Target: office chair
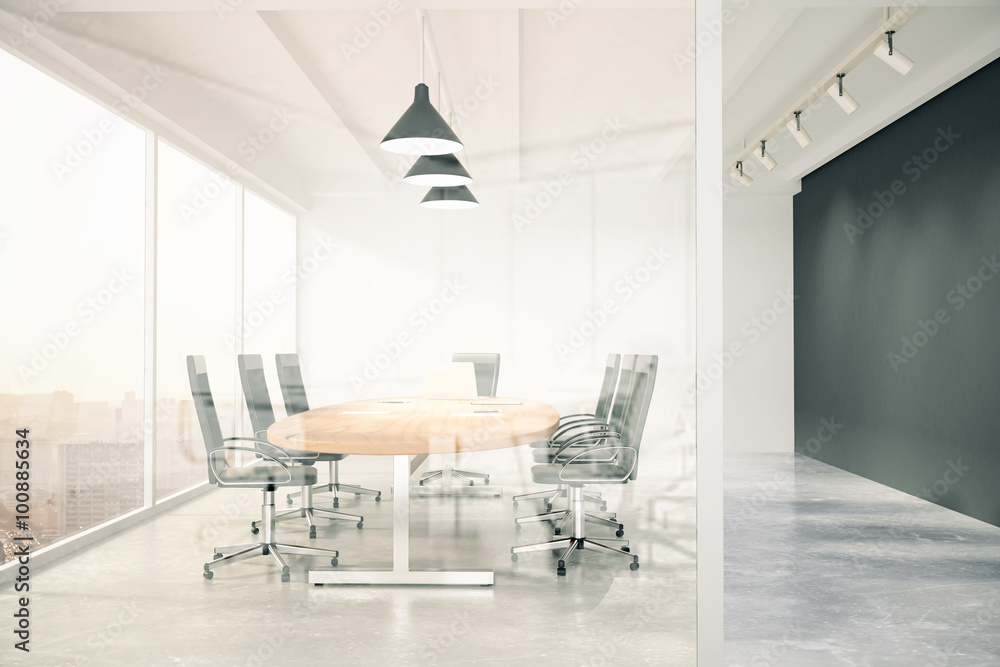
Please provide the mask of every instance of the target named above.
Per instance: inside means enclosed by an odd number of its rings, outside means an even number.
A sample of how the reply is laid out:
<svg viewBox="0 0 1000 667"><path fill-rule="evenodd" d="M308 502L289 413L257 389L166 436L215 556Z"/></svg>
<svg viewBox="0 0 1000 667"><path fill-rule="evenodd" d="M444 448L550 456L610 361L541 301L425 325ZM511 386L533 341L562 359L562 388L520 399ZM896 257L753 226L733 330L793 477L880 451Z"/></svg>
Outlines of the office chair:
<svg viewBox="0 0 1000 667"><path fill-rule="evenodd" d="M559 429L549 438L550 446L546 449L533 449L532 453L536 463L553 463L556 455L565 449L572 450L593 446L589 438L591 433L605 431L620 431L631 394L634 389L637 355L624 355L621 360L617 383L611 399L601 407L609 413L606 421L594 418L581 418ZM545 513L515 518L515 526L518 531L524 523L544 521L557 521L553 532L558 536L572 517L571 507L568 502L566 509L554 510L550 498ZM588 497L584 491L584 501L601 502L601 511L593 510L585 513L585 520L615 527L617 538L624 535L624 525L618 522L616 513L607 511L606 502L599 497ZM561 485L559 492L569 494L568 486Z"/></svg>
<svg viewBox="0 0 1000 667"><path fill-rule="evenodd" d="M276 354L276 364L278 377L287 415L293 415L309 410L309 406L305 391L297 354ZM339 477L339 462L348 456L344 454L320 454L317 462L327 462L329 467L328 483L315 485L311 489L311 493L321 493L330 492L334 493L333 508L339 508L339 492L353 493L357 496L374 494L376 503L381 501L381 492L356 485L341 483ZM303 495L301 491L287 495L286 499L288 504L292 504L293 498Z"/></svg>
<svg viewBox="0 0 1000 667"><path fill-rule="evenodd" d="M559 430L547 439L531 443L530 447L546 449L551 448L569 429L571 425L581 426L585 423L606 422L608 418L613 394L621 362L621 354L608 354L605 371L596 406L593 413L577 413L560 417ZM546 499L546 510L552 510L554 500L561 497L566 497L567 493L564 485L559 488L517 495L513 496L513 506L518 508L518 503L526 500L541 499ZM602 500L599 494L589 494L585 499L600 503L602 510L606 510L606 504Z"/></svg>
<svg viewBox="0 0 1000 667"><path fill-rule="evenodd" d="M500 355L495 353L456 353L451 360L455 363L473 363L474 367L478 396L483 397L496 397L500 359ZM462 470L453 469L449 472L453 481L456 477L468 482L470 486L475 484L473 478L483 479L485 486L490 483L489 474ZM421 486L430 481L437 479L444 479L445 471L442 469L425 472L417 483Z"/></svg>
<svg viewBox="0 0 1000 667"><path fill-rule="evenodd" d="M567 559L578 549L590 548L631 557L630 569L634 571L639 568L638 556L631 555L627 540L596 539L585 536L585 514L582 491L586 485L625 484L636 479L640 446L654 386L658 360L655 355L643 355L636 358L633 385L623 415L621 431L601 430L590 432L586 442L578 440L575 448L565 443L553 462L532 466L532 477L535 482L544 484L563 483L568 485L572 528L569 536L537 544L511 547L511 560L517 562L519 553L563 548L557 567L557 575L565 576ZM622 544L616 548L608 542Z"/></svg>
<svg viewBox="0 0 1000 667"><path fill-rule="evenodd" d="M215 568L257 556L271 556L281 569L281 581L286 582L290 580L289 569L281 555L302 555L327 557L335 567L338 563L339 551L280 543L275 540L275 490L280 487L309 485L315 482L317 476L314 467L296 465L285 450L266 441L255 438L239 437L223 438L208 379L204 356L187 356L189 380L193 399L206 448L209 482L220 487L245 488L260 488L263 494L261 513L261 537L258 543L218 547L213 549L213 561L205 564L203 574L206 579L213 579ZM264 464L239 467L230 466L226 460L226 452L250 452L265 460ZM246 446L226 444L232 442L248 442L254 446Z"/></svg>
<svg viewBox="0 0 1000 667"><path fill-rule="evenodd" d="M238 355L238 364L242 387L255 438L266 439L267 429L276 421L268 390L261 355ZM283 521L295 518L305 518L309 526L309 538L316 538L316 526L313 520L317 517L333 520L344 520L355 521L359 529L363 527L363 517L320 508L313 508L313 485L303 485L298 495L301 497L300 508L278 512L275 521ZM316 460L330 459L339 455L334 455L286 450L291 458L298 464L312 466ZM258 522L253 522L250 529L255 535L258 531Z"/></svg>

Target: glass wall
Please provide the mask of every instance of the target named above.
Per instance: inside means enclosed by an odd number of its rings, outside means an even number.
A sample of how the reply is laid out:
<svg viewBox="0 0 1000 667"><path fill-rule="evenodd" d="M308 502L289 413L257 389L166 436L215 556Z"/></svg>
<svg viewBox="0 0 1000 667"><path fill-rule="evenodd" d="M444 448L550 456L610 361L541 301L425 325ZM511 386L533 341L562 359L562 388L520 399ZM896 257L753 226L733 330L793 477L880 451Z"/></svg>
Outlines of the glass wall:
<svg viewBox="0 0 1000 667"><path fill-rule="evenodd" d="M0 104L0 154L18 156L0 163L4 194L0 204L0 304L6 319L0 331L0 437L13 448L19 430L27 429L30 446L27 476L14 455L0 457L0 563L12 560L14 536L31 536L34 550L144 507L146 488L145 451L155 446L156 499L205 482L205 447L191 400L185 356L205 355L225 436L233 434L245 419L235 357L245 350L265 355L276 406L282 405L273 369L273 354L295 350L295 218L162 141L157 141L157 192L148 191L146 145L151 134L4 51L0 51L0 76L6 97L17 104ZM157 196L157 302L146 303L146 200ZM145 381L156 372L155 442L147 443ZM152 308L156 315L156 367L144 367L147 341L146 314ZM28 493L28 519L19 524L18 493ZM244 274L237 256L242 246L247 269ZM236 204L245 197L245 216Z"/></svg>
<svg viewBox="0 0 1000 667"><path fill-rule="evenodd" d="M143 391L145 132L4 51L0 51L0 77L8 103L0 104L0 154L17 158L0 161L0 180L4 185L0 208L0 300L4 321L0 336L4 367L0 377L0 434L7 454L0 459L0 539L4 561L11 559L11 533L33 535L36 549L142 507L144 486ZM28 468L15 471L14 441L20 429L28 429ZM18 493L28 493L28 519L19 525L14 516Z"/></svg>
<svg viewBox="0 0 1000 667"><path fill-rule="evenodd" d="M205 446L192 402L186 364L187 355L205 355L215 404L224 433L231 436L234 425L236 290L236 187L229 181L160 140L158 147L157 295L157 374L156 489L158 499L207 479Z"/></svg>

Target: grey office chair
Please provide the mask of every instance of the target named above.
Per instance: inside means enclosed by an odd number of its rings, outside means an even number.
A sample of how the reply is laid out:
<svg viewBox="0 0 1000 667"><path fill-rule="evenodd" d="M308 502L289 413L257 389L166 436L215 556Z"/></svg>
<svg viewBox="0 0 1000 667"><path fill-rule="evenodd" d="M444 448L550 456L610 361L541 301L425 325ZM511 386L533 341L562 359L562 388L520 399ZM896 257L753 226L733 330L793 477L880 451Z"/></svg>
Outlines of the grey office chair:
<svg viewBox="0 0 1000 667"><path fill-rule="evenodd" d="M307 485L316 482L316 471L311 467L297 465L284 449L258 438L238 437L223 438L209 384L204 356L187 356L189 380L193 399L206 448L209 482L221 487L242 488L260 488L263 493L261 516L261 537L258 543L215 547L213 561L205 564L203 574L206 579L213 579L215 568L257 556L271 556L281 569L281 581L289 581L289 568L281 555L302 555L327 557L335 567L338 563L339 551L280 543L275 540L275 491L278 487ZM225 453L238 451L251 452L264 460L264 464L239 467L228 466ZM225 444L231 442L248 442L253 446Z"/></svg>
<svg viewBox="0 0 1000 667"><path fill-rule="evenodd" d="M592 433L606 431L620 431L631 395L634 390L636 355L624 355L612 399L605 402L604 410L608 411L607 419L581 418L557 430L549 440L550 446L546 449L533 449L532 453L536 463L542 464L554 462L556 455L563 451L591 447L593 443L588 439ZM545 513L515 518L515 524L518 531L524 523L544 521L557 521L554 531L557 536L572 517L571 507L568 502L566 509L554 510L550 498ZM603 503L600 511L593 510L586 513L585 520L615 527L617 537L624 535L624 525L618 522L616 512L607 512L607 506L602 499L584 496L584 500ZM559 490L569 496L569 487L563 484Z"/></svg>
<svg viewBox="0 0 1000 667"><path fill-rule="evenodd" d="M276 364L278 377L287 415L293 415L309 410L309 405L304 387L300 366L297 354L276 354ZM330 492L334 493L333 508L339 508L339 492L353 493L357 496L374 494L376 503L381 501L381 492L356 485L341 483L339 477L339 462L348 456L344 454L321 454L316 462L327 462L329 467L329 476L327 484L317 484L311 488L311 493L318 493ZM303 492L288 494L286 498L288 504L292 504L294 498L300 496Z"/></svg>
<svg viewBox="0 0 1000 667"><path fill-rule="evenodd" d="M500 360L500 355L495 353L457 353L453 355L452 361L456 363L473 363L477 387L477 392L480 397L496 397ZM452 469L450 472L452 479L457 478L461 479L470 485L474 484L474 478L482 479L484 484L489 485L489 474L462 470ZM425 472L418 482L419 486L437 479L443 479L445 470L438 470Z"/></svg>
<svg viewBox="0 0 1000 667"><path fill-rule="evenodd" d="M532 448L549 449L570 430L570 426L606 422L609 417L611 402L619 372L621 361L621 354L608 354L605 370L594 413L577 413L564 416L560 416L559 429L547 439L531 443ZM513 496L513 506L517 507L519 502L536 499L546 499L546 508L551 512L554 500L567 495L565 486L559 488ZM602 511L607 509L599 494L588 494L585 499L601 504Z"/></svg>
<svg viewBox="0 0 1000 667"><path fill-rule="evenodd" d="M654 386L658 360L655 355L643 355L636 358L632 388L627 399L620 432L608 429L592 431L585 439L577 439L575 447L565 443L552 463L541 464L532 467L532 477L535 482L544 484L563 483L568 485L572 529L570 535L543 543L511 547L512 561L517 562L519 553L564 548L557 565L557 575L565 575L567 559L578 549L590 548L631 557L630 570L639 569L638 556L631 555L627 540L587 538L585 531L585 512L582 492L585 485L625 484L637 478L640 445Z"/></svg>
<svg viewBox="0 0 1000 667"><path fill-rule="evenodd" d="M268 390L261 355L238 355L238 363L241 382L252 427L255 437L265 439L267 430L275 421L273 408ZM333 520L347 520L356 522L359 529L363 527L363 517L315 507L313 505L313 484L301 486L299 508L280 512L276 515L276 521L283 521L296 518L305 518L309 526L309 538L316 538L316 526L313 520L317 517ZM318 460L339 455L326 455L313 452L302 452L291 450L286 450L291 458L298 464L311 466ZM258 530L258 522L252 522L251 530L255 535Z"/></svg>

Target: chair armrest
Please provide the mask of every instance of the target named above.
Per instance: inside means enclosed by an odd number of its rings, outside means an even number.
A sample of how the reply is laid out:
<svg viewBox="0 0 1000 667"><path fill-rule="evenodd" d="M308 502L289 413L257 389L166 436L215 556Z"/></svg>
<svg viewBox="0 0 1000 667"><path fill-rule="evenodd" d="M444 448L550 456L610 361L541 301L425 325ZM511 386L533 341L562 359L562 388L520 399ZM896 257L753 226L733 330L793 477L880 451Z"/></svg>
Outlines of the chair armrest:
<svg viewBox="0 0 1000 667"><path fill-rule="evenodd" d="M262 439L249 437L229 437L223 439L223 442L238 441L253 442L257 446L256 451L261 452L266 451L259 446L263 445L266 450L271 452L272 457L276 456L280 458L284 457L290 464L294 464L294 461L300 459L313 459L318 457L318 453L311 453L313 456L293 457L286 450L267 441Z"/></svg>
<svg viewBox="0 0 1000 667"><path fill-rule="evenodd" d="M620 438L620 433L606 429L604 430L598 430L580 434L560 444L556 452L557 457L569 448L577 449L581 445L588 442L602 442L607 439Z"/></svg>
<svg viewBox="0 0 1000 667"><path fill-rule="evenodd" d="M284 471L288 478L284 483L290 482L292 477L287 465L282 461L271 455L258 449L250 447L232 446L225 446L214 449L209 455L209 464L219 486L228 486L232 485L223 481L217 468L217 459L216 455L221 452L234 451L244 451L254 453L265 459L268 459L278 464ZM283 453L283 450L271 444L271 446ZM293 466L294 462L286 456Z"/></svg>
<svg viewBox="0 0 1000 667"><path fill-rule="evenodd" d="M600 446L585 449L561 466L559 473L559 479L564 482L586 482L589 478L580 477L575 479L564 477L564 473L574 467L574 461L582 456L588 455L596 451L626 451L631 452L629 469L622 477L616 478L601 478L601 481L609 481L614 483L627 481L634 470L637 459L637 453L635 449L631 447L622 445L598 445Z"/></svg>

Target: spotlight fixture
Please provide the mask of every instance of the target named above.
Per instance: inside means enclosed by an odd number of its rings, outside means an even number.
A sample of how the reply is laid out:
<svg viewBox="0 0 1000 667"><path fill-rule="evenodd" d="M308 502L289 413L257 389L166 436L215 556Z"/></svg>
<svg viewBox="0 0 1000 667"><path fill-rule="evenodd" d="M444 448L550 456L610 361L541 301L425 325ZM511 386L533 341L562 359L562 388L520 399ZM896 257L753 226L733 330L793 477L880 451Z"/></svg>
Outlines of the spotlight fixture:
<svg viewBox="0 0 1000 667"><path fill-rule="evenodd" d="M422 186L439 186L443 187L465 185L472 182L473 178L454 154L445 154L441 155L425 155L420 157L402 179L405 183Z"/></svg>
<svg viewBox="0 0 1000 667"><path fill-rule="evenodd" d="M479 202L465 185L449 187L433 187L421 201L421 205L428 208L451 210L473 208L479 206Z"/></svg>
<svg viewBox="0 0 1000 667"><path fill-rule="evenodd" d="M416 155L439 155L453 153L463 148L463 144L438 111L434 108L429 99L429 90L424 82L424 18L421 16L420 55L420 82L415 88L414 101L380 143L380 147L389 152Z"/></svg>
<svg viewBox="0 0 1000 667"><path fill-rule="evenodd" d="M873 52L877 57L890 66L902 75L906 75L914 65L913 60L893 48L893 37L894 30L886 31L887 41L879 41L876 46Z"/></svg>
<svg viewBox="0 0 1000 667"><path fill-rule="evenodd" d="M766 142L761 140L760 151L759 155L755 153L758 160L769 172L776 167L777 163L770 154L766 152L765 147Z"/></svg>
<svg viewBox="0 0 1000 667"><path fill-rule="evenodd" d="M827 90L828 94L835 100L848 115L852 114L859 106L859 103L848 93L843 89L843 78L847 75L844 73L836 74L838 82L830 86Z"/></svg>
<svg viewBox="0 0 1000 667"><path fill-rule="evenodd" d="M794 114L795 118L793 120L789 120L786 126L792 135L797 141L801 148L808 145L812 142L812 138L805 129L802 128L800 120L801 111L795 111Z"/></svg>
<svg viewBox="0 0 1000 667"><path fill-rule="evenodd" d="M743 172L743 165L742 161L739 161L731 172L731 176L740 183L748 188L753 183L753 179L748 175Z"/></svg>

